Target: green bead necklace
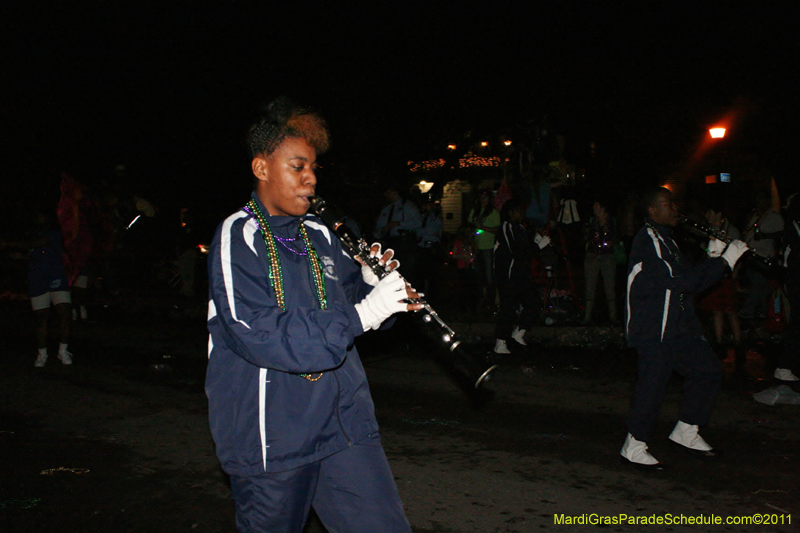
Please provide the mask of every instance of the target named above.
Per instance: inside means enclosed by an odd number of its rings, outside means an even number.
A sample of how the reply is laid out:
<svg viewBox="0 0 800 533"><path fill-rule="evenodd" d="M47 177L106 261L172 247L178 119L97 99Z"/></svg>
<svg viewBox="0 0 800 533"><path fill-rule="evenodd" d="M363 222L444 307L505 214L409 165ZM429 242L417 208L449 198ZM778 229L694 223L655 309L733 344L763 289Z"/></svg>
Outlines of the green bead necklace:
<svg viewBox="0 0 800 533"><path fill-rule="evenodd" d="M279 306L282 310L286 311L285 294L285 289L280 258L278 254L274 236L266 218L255 200L251 199L243 209L254 216L261 232L268 254L270 283ZM325 280L320 261L317 253L311 242L304 224L301 219L298 228L299 233L303 241L306 253L301 255L307 256L320 308L324 310L328 308L327 304ZM317 381L322 377L323 373L313 375L307 374L300 374L300 376L310 381Z"/></svg>

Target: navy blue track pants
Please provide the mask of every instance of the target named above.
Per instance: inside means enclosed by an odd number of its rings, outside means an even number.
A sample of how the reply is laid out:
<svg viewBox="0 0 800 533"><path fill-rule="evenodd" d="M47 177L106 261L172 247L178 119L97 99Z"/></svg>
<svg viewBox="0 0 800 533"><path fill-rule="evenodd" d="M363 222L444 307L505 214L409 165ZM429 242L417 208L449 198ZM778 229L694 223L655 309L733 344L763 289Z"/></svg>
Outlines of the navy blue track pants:
<svg viewBox="0 0 800 533"><path fill-rule="evenodd" d="M231 476L232 495L235 501L237 529L240 533L268 532L273 533L300 533L305 525L312 506L329 533L407 533L411 531L387 460L378 435L374 435L344 450L322 460L293 470L246 477Z"/></svg>
<svg viewBox="0 0 800 533"><path fill-rule="evenodd" d="M710 413L722 380L722 363L704 337L689 337L656 344L638 347L638 372L631 412L628 418L628 431L637 441L648 442L653 433L664 398L668 382L673 371L683 376L683 391L679 414L679 420L691 425L703 426L708 423Z"/></svg>

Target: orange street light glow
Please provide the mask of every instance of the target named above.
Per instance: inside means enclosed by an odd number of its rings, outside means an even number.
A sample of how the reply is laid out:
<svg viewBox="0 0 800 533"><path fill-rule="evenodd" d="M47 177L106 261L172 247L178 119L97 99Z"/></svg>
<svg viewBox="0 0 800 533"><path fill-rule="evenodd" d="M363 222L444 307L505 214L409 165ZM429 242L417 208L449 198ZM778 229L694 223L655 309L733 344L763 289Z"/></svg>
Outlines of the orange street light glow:
<svg viewBox="0 0 800 533"><path fill-rule="evenodd" d="M506 140L505 142L504 140L504 145L506 146L510 146L512 143L512 141L510 140Z"/></svg>
<svg viewBox="0 0 800 533"><path fill-rule="evenodd" d="M726 130L725 128L720 127L717 127L709 129L709 132L712 138L717 139L722 138L725 136Z"/></svg>
<svg viewBox="0 0 800 533"><path fill-rule="evenodd" d="M480 143L481 146L484 147L488 146L488 142L484 142L486 141Z"/></svg>
<svg viewBox="0 0 800 533"><path fill-rule="evenodd" d="M456 145L454 144L450 144L446 147L450 150L454 150L456 149Z"/></svg>

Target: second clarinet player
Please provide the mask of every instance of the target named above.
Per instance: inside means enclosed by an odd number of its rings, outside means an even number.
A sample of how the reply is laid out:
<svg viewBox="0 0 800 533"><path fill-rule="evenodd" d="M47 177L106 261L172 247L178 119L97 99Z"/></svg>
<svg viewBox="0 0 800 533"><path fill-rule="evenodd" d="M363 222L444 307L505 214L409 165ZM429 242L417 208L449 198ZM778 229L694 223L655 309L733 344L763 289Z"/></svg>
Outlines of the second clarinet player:
<svg viewBox="0 0 800 533"><path fill-rule="evenodd" d="M747 248L743 241L735 240L728 244L716 239L709 240L708 257L694 265L681 251L672 237L672 231L678 223L678 212L671 191L661 187L650 190L641 198L645 218L644 225L634 238L628 266L625 326L628 345L638 351L638 374L630 413L627 421L628 433L620 453L624 463L647 469L661 469L664 465L648 451L671 374L675 371L684 377L682 398L677 423L669 436L671 443L686 451L708 459L715 458L719 452L705 441L699 431L708 421L722 378L722 364L705 337L694 307L694 295L719 281L728 269L732 269Z"/></svg>

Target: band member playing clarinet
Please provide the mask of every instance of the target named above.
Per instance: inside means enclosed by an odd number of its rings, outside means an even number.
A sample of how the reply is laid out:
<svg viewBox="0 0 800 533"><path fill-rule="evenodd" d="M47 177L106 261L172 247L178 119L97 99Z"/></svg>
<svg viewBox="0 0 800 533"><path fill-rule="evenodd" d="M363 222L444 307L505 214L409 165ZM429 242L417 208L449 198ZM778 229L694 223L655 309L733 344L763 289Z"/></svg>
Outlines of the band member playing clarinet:
<svg viewBox="0 0 800 533"><path fill-rule="evenodd" d="M711 459L718 454L699 434L699 427L707 424L712 406L721 382L722 364L705 338L694 308L694 294L709 287L722 278L727 269L732 269L747 247L742 241L734 240L727 245L720 240L709 240L708 258L693 265L679 249L670 233L679 220L672 193L666 188L656 188L643 195L643 206L646 216L644 225L634 238L629 261L626 306L626 332L628 345L638 350L638 375L630 414L627 421L628 434L620 453L624 462L649 469L661 469L663 465L649 452L647 444L652 436L671 373L675 371L684 377L683 392L678 421L669 438L683 449Z"/></svg>
<svg viewBox="0 0 800 533"><path fill-rule="evenodd" d="M365 374L353 339L370 329L376 329L393 314L422 308L403 300L420 296L394 271L380 279L369 268L362 269L343 251L339 240L315 217L307 214L317 179L315 174L317 155L328 147L328 132L320 116L280 98L272 102L248 134L255 188L247 205L220 223L209 253L209 359L206 382L211 430L222 467L230 478L238 531L302 532L312 506L328 531L369 532L411 532L383 449ZM381 259L392 262L388 251Z"/></svg>

